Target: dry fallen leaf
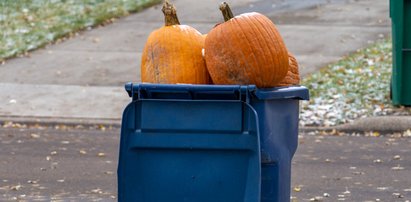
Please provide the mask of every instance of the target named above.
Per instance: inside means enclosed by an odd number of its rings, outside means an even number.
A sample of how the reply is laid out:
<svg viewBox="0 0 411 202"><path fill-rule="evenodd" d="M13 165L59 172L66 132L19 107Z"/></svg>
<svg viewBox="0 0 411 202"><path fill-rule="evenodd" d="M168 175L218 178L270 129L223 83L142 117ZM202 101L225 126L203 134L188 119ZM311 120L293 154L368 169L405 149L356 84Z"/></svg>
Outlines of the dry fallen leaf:
<svg viewBox="0 0 411 202"><path fill-rule="evenodd" d="M411 130L408 130L403 133L403 137L411 137Z"/></svg>
<svg viewBox="0 0 411 202"><path fill-rule="evenodd" d="M98 127L101 131L105 131L106 129L107 128L103 125L99 125Z"/></svg>
<svg viewBox="0 0 411 202"><path fill-rule="evenodd" d="M112 175L114 173L110 171L105 171L104 173L108 175Z"/></svg>
<svg viewBox="0 0 411 202"><path fill-rule="evenodd" d="M29 137L34 138L39 138L40 136L40 135L33 133L29 135L31 136Z"/></svg>
<svg viewBox="0 0 411 202"><path fill-rule="evenodd" d="M315 197L310 199L310 201L323 201L323 197L321 196L317 196Z"/></svg>
<svg viewBox="0 0 411 202"><path fill-rule="evenodd" d="M21 189L23 187L20 185L15 185L17 186L12 186L11 185L10 190L17 191Z"/></svg>
<svg viewBox="0 0 411 202"><path fill-rule="evenodd" d="M38 182L39 181L32 180L28 180L27 183L32 184L37 184Z"/></svg>
<svg viewBox="0 0 411 202"><path fill-rule="evenodd" d="M93 43L99 43L100 41L100 39L98 38L93 38L92 42L93 40Z"/></svg>
<svg viewBox="0 0 411 202"><path fill-rule="evenodd" d="M404 198L404 196L402 194L398 193L393 193L392 195L398 198Z"/></svg>
<svg viewBox="0 0 411 202"><path fill-rule="evenodd" d="M300 192L301 191L301 187L300 186L296 186L296 188L295 186L293 190L296 192Z"/></svg>
<svg viewBox="0 0 411 202"><path fill-rule="evenodd" d="M90 192L94 193L98 193L101 194L104 192L102 190L98 188L99 189L94 189Z"/></svg>
<svg viewBox="0 0 411 202"><path fill-rule="evenodd" d="M404 170L405 168L400 166L400 165L395 166L397 167L393 167L390 169L395 170Z"/></svg>
<svg viewBox="0 0 411 202"><path fill-rule="evenodd" d="M400 160L401 159L400 155L396 155L392 158L395 160Z"/></svg>

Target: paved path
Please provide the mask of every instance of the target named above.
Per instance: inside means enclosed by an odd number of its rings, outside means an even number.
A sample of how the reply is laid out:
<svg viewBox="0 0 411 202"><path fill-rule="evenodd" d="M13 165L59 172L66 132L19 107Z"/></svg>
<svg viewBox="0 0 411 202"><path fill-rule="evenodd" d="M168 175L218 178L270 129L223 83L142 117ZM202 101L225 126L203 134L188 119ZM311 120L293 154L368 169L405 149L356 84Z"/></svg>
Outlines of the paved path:
<svg viewBox="0 0 411 202"><path fill-rule="evenodd" d="M38 200L45 201L55 200L72 201L116 201L117 193L116 175L119 141L119 129L98 128L94 129L75 129L60 126L56 129L52 128L26 128L22 127L10 128L0 128L0 201L6 201L13 198L30 201ZM395 201L402 202L411 200L411 159L409 153L410 137L390 137L389 135L381 137L347 136L312 136L304 134L299 137L299 145L292 166L292 195L295 202L311 201L316 197L323 197L322 201L328 201L333 202L342 200L358 202L373 201Z"/></svg>
<svg viewBox="0 0 411 202"><path fill-rule="evenodd" d="M123 84L130 81L138 82L141 51L149 33L163 24L163 18L159 5L121 19L110 25L80 33L77 37L32 53L30 57L12 59L0 66L0 117L32 117L112 119L120 120L123 107L130 101L123 89ZM295 53L301 64L301 71L303 75L317 70L326 64L337 60L347 54L367 45L368 42L385 36L389 33L388 0L335 0L331 1L321 0L294 0L285 2L280 0L273 1L265 0L238 0L230 2L236 14L252 11L259 11L271 18L277 25L287 44L289 50ZM175 0L182 23L191 25L203 33L207 32L218 22L222 20L221 15L217 8L220 1L214 0L205 1Z"/></svg>

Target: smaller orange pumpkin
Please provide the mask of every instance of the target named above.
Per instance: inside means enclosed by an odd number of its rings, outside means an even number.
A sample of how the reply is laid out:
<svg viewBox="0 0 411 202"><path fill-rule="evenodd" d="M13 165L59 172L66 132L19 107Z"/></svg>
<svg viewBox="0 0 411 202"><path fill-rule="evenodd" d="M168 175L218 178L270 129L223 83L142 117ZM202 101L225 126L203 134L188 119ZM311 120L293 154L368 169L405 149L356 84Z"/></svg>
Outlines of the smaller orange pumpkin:
<svg viewBox="0 0 411 202"><path fill-rule="evenodd" d="M180 25L177 15L177 11L173 4L166 0L163 5L162 11L163 11L165 18L165 26L152 32L148 38L142 54L141 65L141 81L144 82L155 83L176 84L180 83L191 84L208 84L210 79L202 53L205 39L202 34L192 27L185 25Z"/></svg>
<svg viewBox="0 0 411 202"><path fill-rule="evenodd" d="M289 52L289 69L285 77L278 85L279 86L284 86L299 85L300 83L299 66L297 61L295 57L292 53Z"/></svg>

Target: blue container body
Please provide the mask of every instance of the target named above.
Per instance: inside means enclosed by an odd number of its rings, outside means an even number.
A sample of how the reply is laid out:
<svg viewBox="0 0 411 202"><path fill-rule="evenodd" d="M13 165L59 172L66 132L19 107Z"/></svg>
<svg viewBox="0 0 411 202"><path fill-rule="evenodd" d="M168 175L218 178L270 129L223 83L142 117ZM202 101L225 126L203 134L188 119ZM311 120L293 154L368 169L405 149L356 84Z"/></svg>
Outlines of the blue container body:
<svg viewBox="0 0 411 202"><path fill-rule="evenodd" d="M290 201L291 160L297 148L298 130L299 100L308 100L308 90L304 87L296 87L265 89L258 89L254 86L183 85L130 84L125 85L132 100L123 113L118 171L118 193L119 201L155 202L166 201L205 201L238 202L236 201L256 202L260 201L281 202Z"/></svg>

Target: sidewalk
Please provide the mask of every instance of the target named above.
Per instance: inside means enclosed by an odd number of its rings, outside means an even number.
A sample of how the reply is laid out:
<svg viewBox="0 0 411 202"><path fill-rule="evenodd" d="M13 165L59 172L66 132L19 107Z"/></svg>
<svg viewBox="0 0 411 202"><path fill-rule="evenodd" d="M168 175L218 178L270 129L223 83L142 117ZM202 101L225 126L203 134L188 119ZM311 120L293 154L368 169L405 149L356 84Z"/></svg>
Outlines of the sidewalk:
<svg viewBox="0 0 411 202"><path fill-rule="evenodd" d="M150 32L163 25L163 16L161 12L161 6L155 6L139 13L123 18L108 26L81 33L73 39L33 52L30 57L12 59L0 66L0 116L4 119L15 117L84 120L84 119L111 120L115 123L119 123L122 115L122 110L130 100L123 87L126 82L139 82L139 70L141 51ZM287 3L276 3L266 0L255 1L247 0L229 1L235 14L252 11L258 11L270 17L277 25L290 51L295 53L301 64L302 76L317 70L326 64L337 60L347 54L367 45L368 42L386 36L390 33L388 2L383 0L363 0L355 1L335 0L325 4L318 4L326 2L321 0L299 1L287 1ZM178 0L174 1L178 10L180 21L184 24L191 25L203 33L207 33L216 23L222 20L218 7L219 1L201 1ZM274 2L283 2L278 0Z"/></svg>

